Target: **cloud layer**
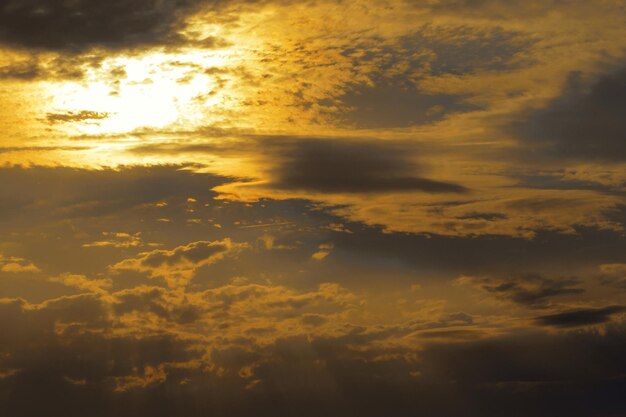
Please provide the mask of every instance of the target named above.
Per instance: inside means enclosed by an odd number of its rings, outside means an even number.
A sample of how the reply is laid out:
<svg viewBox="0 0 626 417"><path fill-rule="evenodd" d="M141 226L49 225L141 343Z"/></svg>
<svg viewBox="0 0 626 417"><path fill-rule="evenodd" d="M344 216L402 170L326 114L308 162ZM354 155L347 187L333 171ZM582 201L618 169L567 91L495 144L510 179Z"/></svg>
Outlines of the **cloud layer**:
<svg viewBox="0 0 626 417"><path fill-rule="evenodd" d="M623 1L381 0L295 2L286 0L5 0L0 7L0 408L8 416L258 416L615 417L625 415L626 280L625 15Z"/></svg>

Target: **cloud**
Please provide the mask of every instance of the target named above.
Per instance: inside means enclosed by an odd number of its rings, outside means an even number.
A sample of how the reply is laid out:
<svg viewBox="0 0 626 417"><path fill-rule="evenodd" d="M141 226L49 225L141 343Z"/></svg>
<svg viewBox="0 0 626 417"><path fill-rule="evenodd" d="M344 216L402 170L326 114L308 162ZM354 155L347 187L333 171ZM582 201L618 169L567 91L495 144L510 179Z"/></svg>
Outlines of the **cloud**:
<svg viewBox="0 0 626 417"><path fill-rule="evenodd" d="M305 190L314 192L335 193L368 193L413 192L438 193L462 193L469 192L466 188L458 184L435 180L415 175L419 170L411 151L401 145L383 142L350 140L338 141L307 139L297 139L292 144L277 149L278 167L269 174L275 178L271 185L280 189Z"/></svg>
<svg viewBox="0 0 626 417"><path fill-rule="evenodd" d="M12 46L52 50L79 50L95 46L106 47L130 47L141 44L171 43L177 40L176 30L181 24L181 16L190 12L202 1L190 0L114 0L105 2L84 0L67 2L52 0L8 0L0 10L0 41Z"/></svg>
<svg viewBox="0 0 626 417"><path fill-rule="evenodd" d="M359 128L396 128L431 123L442 119L452 113L479 109L478 107L464 102L464 97L451 95L437 94L429 94L425 92L420 92L417 86L407 80L384 80L373 86L368 85L353 87L338 99L344 109L345 115L339 117L344 124L353 125Z"/></svg>
<svg viewBox="0 0 626 417"><path fill-rule="evenodd" d="M48 113L46 117L47 121L52 124L60 123L81 122L91 122L106 119L111 115L108 113L84 110L79 112L53 113Z"/></svg>
<svg viewBox="0 0 626 417"><path fill-rule="evenodd" d="M616 263L612 264L604 264L600 265L600 271L603 273L600 277L600 282L604 285L610 286L616 289L621 290L626 290L626 264L622 263Z"/></svg>
<svg viewBox="0 0 626 417"><path fill-rule="evenodd" d="M608 274L622 275L626 274L626 264L619 263L616 263L612 264L604 264L600 265L600 268L601 272Z"/></svg>
<svg viewBox="0 0 626 417"><path fill-rule="evenodd" d="M265 198L284 199L295 198L312 200L333 208L337 216L372 225L383 225L389 231L465 236L490 235L507 235L533 238L540 230L556 230L566 233L576 233L580 227L590 227L618 231L622 226L608 216L622 200L621 196L591 187L556 188L545 184L543 188L519 182L515 177L506 178L506 165L500 177L492 176L489 168L474 167L465 171L454 164L438 165L439 156L451 151L419 140L341 137L239 135L239 140L227 140L221 150L212 144L206 147L181 143L179 148L168 143L140 149L140 153L163 152L179 155L187 153L220 156L246 166L248 178L215 187L222 199L251 202ZM576 210L562 210L567 206Z"/></svg>
<svg viewBox="0 0 626 417"><path fill-rule="evenodd" d="M101 294L107 294L106 289L112 286L112 282L109 278L99 279L90 279L83 275L73 274L65 274L58 276L48 278L49 282L59 282L66 286L75 288L81 290Z"/></svg>
<svg viewBox="0 0 626 417"><path fill-rule="evenodd" d="M29 227L39 222L54 220L87 217L101 217L176 196L186 197L191 194L201 192L208 196L216 195L210 191L210 187L225 182L215 175L197 174L183 170L181 166L123 167L116 169L89 170L60 167L33 167L27 168L16 166L0 169L0 212L3 216L0 220L0 228L6 229L15 227L26 222Z"/></svg>
<svg viewBox="0 0 626 417"><path fill-rule="evenodd" d="M11 273L38 273L42 270L30 261L22 258L16 257L7 257L0 254L0 272Z"/></svg>
<svg viewBox="0 0 626 417"><path fill-rule="evenodd" d="M239 285L227 285L217 288L204 291L198 295L207 308L208 316L220 323L229 323L233 320L237 320L250 330L262 324L269 327L275 336L285 330L289 333L295 329L289 325L285 328L279 325L282 320L294 320L299 321L302 316L307 314L322 315L329 317L340 315L348 309L353 308L358 304L358 298L349 291L338 284L332 283L324 283L313 289L306 291L296 291L286 286L274 285L245 284Z"/></svg>
<svg viewBox="0 0 626 417"><path fill-rule="evenodd" d="M498 21L513 21L541 17L552 12L558 11L560 15L567 15L576 17L587 16L594 13L604 15L621 12L619 3L611 1L601 1L592 6L584 0L548 0L540 2L513 3L503 0L438 0L425 2L421 0L404 0L408 3L420 7L428 8L437 13L457 15Z"/></svg>
<svg viewBox="0 0 626 417"><path fill-rule="evenodd" d="M18 51L18 57L12 59L11 56L3 57L6 61L0 65L0 80L19 81L39 81L44 80L52 82L72 81L76 81L84 78L87 73L101 67L102 64L107 58L106 54L101 51L93 51L89 53L75 55L59 54L41 54L30 51L31 52ZM53 112L48 114L53 117L50 123L54 121L56 113ZM2 41L0 38L0 46Z"/></svg>
<svg viewBox="0 0 626 417"><path fill-rule="evenodd" d="M13 273L36 272L40 272L39 268L32 264L28 264L24 265L16 262L8 263L1 266L0 271L5 272Z"/></svg>
<svg viewBox="0 0 626 417"><path fill-rule="evenodd" d="M326 323L328 319L324 316L316 314L306 314L302 315L301 320L304 325L317 327Z"/></svg>
<svg viewBox="0 0 626 417"><path fill-rule="evenodd" d="M19 62L8 65L0 66L0 80L32 80L38 78L41 74L41 69L36 61L27 61L23 62Z"/></svg>
<svg viewBox="0 0 626 417"><path fill-rule="evenodd" d="M215 263L227 256L232 256L248 246L247 244L235 243L228 239L220 241L200 241L177 247L171 250L158 250L140 253L138 257L124 260L112 266L112 270L130 270L147 273L152 277L164 277L171 286L183 284L192 278L196 270L204 266Z"/></svg>
<svg viewBox="0 0 626 417"><path fill-rule="evenodd" d="M124 232L102 232L103 240L98 240L83 244L82 247L108 247L125 248L145 246L158 246L158 244L144 242L141 237L141 232L139 232L132 234Z"/></svg>
<svg viewBox="0 0 626 417"><path fill-rule="evenodd" d="M145 388L151 385L165 382L167 378L167 374L163 365L157 367L147 366L143 369L143 372L133 375L118 377L116 379L116 386L115 391L122 392L138 388Z"/></svg>
<svg viewBox="0 0 626 417"><path fill-rule="evenodd" d="M456 183L436 180L419 175L426 167L419 163L419 144L400 140L369 139L342 137L283 136L241 135L237 141L226 141L221 144L169 144L143 145L129 149L132 153L143 154L218 154L224 157L252 157L259 166L261 179L268 182L267 186L279 190L295 190L322 193L354 193L373 194L403 192L422 192L432 194L456 194L469 193L469 189Z"/></svg>
<svg viewBox="0 0 626 417"><path fill-rule="evenodd" d="M530 49L535 41L527 35L499 28L492 30L478 27L426 24L414 32L395 39L358 39L341 53L352 59L353 65L368 75L363 83L352 82L345 87L343 93L332 100L324 99L319 104L333 103L328 112L343 124L360 128L392 128L407 127L432 123L451 117L456 113L484 110L482 106L472 102L472 94L428 91L424 86L438 78L448 76L461 77L491 71L504 71L526 66L530 63L520 57L523 52Z"/></svg>
<svg viewBox="0 0 626 417"><path fill-rule="evenodd" d="M422 275L425 270L445 276L458 277L462 275L474 277L473 284L480 288L482 278L489 277L494 280L491 285L495 286L510 279L515 282L517 276L536 271L556 271L567 276L576 276L580 271L604 262L622 262L624 258L623 249L626 242L623 234L589 228L580 228L576 234L566 234L551 230L539 230L533 239L511 236L499 236L487 235L468 237L449 236L434 234L413 234L385 232L383 227L369 227L356 223L344 223L353 233L332 233L329 242L335 245L334 257L336 261L342 263L350 259L360 259L383 264L396 263ZM545 272L539 276L551 280L552 272ZM582 279L579 285L572 283L571 288L582 288ZM348 283L352 275L348 274L343 279ZM586 256L571 256L582 252Z"/></svg>
<svg viewBox="0 0 626 417"><path fill-rule="evenodd" d="M517 417L536 416L603 417L624 415L626 380L624 312L617 287L598 286L597 273L616 278L623 276L624 246L622 194L615 190L518 184L516 173L536 168L499 158L510 138L493 135L491 124L534 97L545 97L570 60L583 60L623 38L615 27L590 34L585 21L550 25L580 0L519 3L500 0L415 1L420 10L410 13L403 1L283 2L284 7L246 8L238 22L234 13L200 18L207 29L242 41L224 52L199 51L179 35L198 0L111 0L9 0L0 9L0 43L32 52L35 61L0 68L0 76L21 106L7 106L7 142L1 150L12 163L48 157L51 164L71 163L38 153L78 141L93 147L84 156L71 152L72 163L182 161L187 165L87 169L5 167L0 169L0 250L22 258L0 261L1 276L0 293L22 298L0 300L0 408L12 417L52 415L142 417L197 416L348 416ZM162 131L148 128L127 134L72 137L59 133L114 122L89 105L65 109L25 101L52 96L66 104L83 98L82 89L116 93L122 111L136 89L162 90L174 90L172 106L182 109L178 122ZM46 79L57 58L70 56L85 79L60 85L58 76L37 86L20 81ZM236 182L251 191L248 201L232 201L214 190ZM207 105L197 112L184 104L186 93ZM352 126L381 129L367 132L335 125L344 116ZM189 122L228 125L222 129L186 127ZM432 19L433 37L413 32ZM194 86L198 83L217 93L206 96ZM515 23L492 20L517 14ZM253 126L257 134L242 134L243 126ZM22 136L32 138L30 146L19 146ZM212 169L234 177L205 174ZM444 12L435 19L425 9ZM524 66L537 57L539 67ZM35 119L36 129L21 124ZM261 136L272 130L285 136ZM554 304L575 299L569 307Z"/></svg>
<svg viewBox="0 0 626 417"><path fill-rule="evenodd" d="M315 260L320 261L324 260L331 252L334 247L332 244L322 244L318 246L318 251L312 254L311 258Z"/></svg>
<svg viewBox="0 0 626 417"><path fill-rule="evenodd" d="M116 292L114 295L114 300L112 304L113 311L119 316L130 315L138 316L139 318L154 315L160 319L168 323L189 324L201 319L206 310L202 304L186 302L163 288L157 287L142 286ZM131 321L126 321L126 326L132 326Z"/></svg>
<svg viewBox="0 0 626 417"><path fill-rule="evenodd" d="M626 364L622 356L625 330L622 322L611 324L604 333L585 331L570 334L526 332L480 338L458 326L473 326L477 321L464 312L443 316L436 330L425 323L393 325L351 326L339 312L359 300L336 285L327 284L308 292L297 292L281 286L244 284L223 286L181 296L175 289L143 287L112 293L105 297L94 294L62 298L35 305L18 300L0 300L0 328L5 342L0 347L0 367L6 370L0 379L0 388L12 396L0 396L0 404L14 416L29 416L44 412L77 417L92 407L122 416L204 415L207 410L228 410L224 416L248 414L288 416L295 410L302 416L333 415L376 416L390 410L401 415L457 416L469 409L485 417L511 415L510 409L520 410L518 415L537 415L553 409L575 417L599 417L624 411L621 395ZM195 320L183 320L176 309L197 307ZM416 329L427 330L410 338ZM32 402L33 394L42 401ZM153 321L156 316L168 322Z"/></svg>
<svg viewBox="0 0 626 417"><path fill-rule="evenodd" d="M609 306L609 307L574 310L565 312L537 317L536 320L540 325L549 326L568 328L588 325L601 324L611 321L612 317L617 314L626 311L626 307L622 306Z"/></svg>
<svg viewBox="0 0 626 417"><path fill-rule="evenodd" d="M52 151L83 151L91 149L91 148L84 146L9 146L5 147L0 147L0 154L6 153L19 152L28 152L26 153L40 152L44 153Z"/></svg>
<svg viewBox="0 0 626 417"><path fill-rule="evenodd" d="M548 278L538 275L526 275L518 278L508 278L475 277L463 276L456 281L462 285L472 285L477 287L496 298L502 298L527 307L538 308L549 306L555 297L568 295L581 294L586 290L577 286L581 282L575 278L562 278L558 279Z"/></svg>
<svg viewBox="0 0 626 417"><path fill-rule="evenodd" d="M618 68L601 75L590 85L584 81L580 73L575 72L570 75L567 85L561 96L553 100L542 109L531 112L525 116L525 120L513 124L513 129L532 150L557 158L569 158L581 160L622 161L626 160L626 145L623 139L626 135L626 121L623 116L626 111L626 69Z"/></svg>

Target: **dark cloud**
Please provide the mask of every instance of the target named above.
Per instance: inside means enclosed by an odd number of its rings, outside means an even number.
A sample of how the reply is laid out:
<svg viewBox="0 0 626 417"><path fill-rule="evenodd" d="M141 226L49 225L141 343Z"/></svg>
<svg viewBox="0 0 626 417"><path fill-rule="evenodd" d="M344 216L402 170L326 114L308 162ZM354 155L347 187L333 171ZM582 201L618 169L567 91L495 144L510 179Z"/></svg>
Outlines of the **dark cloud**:
<svg viewBox="0 0 626 417"><path fill-rule="evenodd" d="M443 222L444 210L452 213L445 227L464 220L493 225L522 212L514 227L524 230L538 214L571 211L576 205L554 195L544 199L497 181L499 200L454 182L460 176L440 165L431 171L426 163L436 157L416 141L309 137L265 137L224 134L211 138L210 132L169 132L145 129L135 135L98 138L133 147L143 160L198 160L185 153L201 152L213 163L245 160L246 172L258 171L258 182L200 173L214 166L123 167L98 169L0 167L0 414L15 417L315 416L550 417L613 417L626 415L626 331L620 294L604 286L584 294L582 278L551 278L599 270L620 280L624 262L626 236L610 223L599 229L577 227L560 234L548 220L532 238L483 235L469 237L397 233L340 219L331 201L386 200L401 218L415 209L431 222ZM90 73L81 53L90 48L99 53L134 51L103 49L178 44L177 32L196 5L221 3L217 0L6 0L0 7L0 45L56 51L35 56L78 57L68 78ZM452 112L473 110L463 96L421 94L407 78L424 68L426 76L475 74L516 68L520 43L498 30L486 37L469 30L453 31L445 42L427 45L427 60L409 64L399 77L406 60L390 59L370 87L355 86L343 97L360 126L408 126L442 119ZM360 31L343 27L343 17L321 3L310 22L301 4L286 17L306 29L319 23L328 36L306 36L307 43L328 45L333 61L343 48L327 44L338 38L362 38L377 30L397 38L400 28L383 25ZM448 6L489 19L492 6L504 10L546 10L537 2L508 6L504 0L419 1L425 7ZM232 188L248 186L285 200L228 201L212 189L233 182ZM57 62L44 60L37 66L29 62L0 69L0 79L35 80ZM108 115L87 110L47 114L49 123L96 123ZM472 304L475 294L450 282L462 273L483 294L506 303ZM460 164L487 188L490 164L477 166L465 157ZM556 300L576 297L576 306L609 306L568 311L552 306ZM6 146L0 152L82 149L78 147L57 147ZM373 194L401 192L417 194L409 205ZM593 89L570 87L579 101L601 101ZM302 76L326 66L310 52ZM408 57L429 40L401 41ZM434 202L421 193L451 193L456 201ZM364 65L376 68L387 51L378 49ZM283 63L284 44L271 42L277 64ZM581 3L577 0L547 0L548 6ZM113 79L126 74L121 66L108 72ZM276 85L296 85L298 78L288 77ZM261 18L276 22L284 16L264 13ZM386 208L366 205L358 209L383 212ZM328 81L324 76L311 84L314 90ZM261 28L273 38L284 31ZM167 137L181 145L159 144ZM350 7L370 9L368 1ZM249 53L264 55L264 47ZM160 158L143 157L160 151ZM541 275L522 275L536 269ZM497 170L507 171L503 160Z"/></svg>
<svg viewBox="0 0 626 417"><path fill-rule="evenodd" d="M606 323L610 321L613 315L626 311L626 307L622 306L608 306L610 307L599 308L583 309L565 312L556 314L541 316L536 319L537 323L547 326L564 327L564 328Z"/></svg>
<svg viewBox="0 0 626 417"><path fill-rule="evenodd" d="M195 242L185 246L177 248L172 251L159 250L148 253L141 261L142 266L157 267L165 264L170 265L174 265L185 260L194 263L199 263L208 259L217 254L224 252L228 250L227 244L223 242Z"/></svg>
<svg viewBox="0 0 626 417"><path fill-rule="evenodd" d="M204 189L207 195L215 196L209 189L228 180L211 175L197 174L170 166L154 166L152 167L123 167L119 169L89 170L62 168L33 167L29 168L13 167L0 169L0 212L2 216L0 226L14 226L21 220L33 223L45 219L75 218L106 215L176 195L186 196ZM9 148L16 151L21 148Z"/></svg>
<svg viewBox="0 0 626 417"><path fill-rule="evenodd" d="M371 193L409 191L418 191L430 193L464 193L469 190L458 184L430 179L416 175L420 170L415 160L414 151L409 151L410 148L398 144L370 141L339 141L303 139L286 146L279 146L277 150L278 166L271 174L276 178L272 185L278 188L334 193Z"/></svg>
<svg viewBox="0 0 626 417"><path fill-rule="evenodd" d="M38 78L41 74L41 70L37 62L33 61L28 61L26 62L22 62L16 63L9 65L0 67L0 80L9 80L13 79L18 80L32 80Z"/></svg>
<svg viewBox="0 0 626 417"><path fill-rule="evenodd" d="M69 271L86 275L95 274L124 259L134 258L138 252L152 250L149 245L161 243L174 247L209 238L219 240L229 236L215 227L212 218L228 216L228 224L245 217L229 212L223 212L212 199L216 194L210 189L229 180L209 174L196 174L179 166L154 166L152 167L121 167L117 170L107 169L98 170L40 167L8 167L0 169L0 245L19 246L5 256L19 256L30 260L50 273L62 274ZM40 300L46 293L42 286L29 281L6 280L0 288L0 296L21 296ZM204 224L194 226L186 221L201 216L188 211L191 205L185 201L190 197L194 197L203 202L195 205L203 209ZM128 277L129 282L137 282L142 276L136 273L137 277ZM27 149L9 148L0 151L13 152ZM125 285L124 280L115 282Z"/></svg>
<svg viewBox="0 0 626 417"><path fill-rule="evenodd" d="M537 275L527 275L517 278L498 278L482 277L478 278L470 277L463 277L460 282L474 285L486 292L492 294L494 297L507 299L515 303L531 307L544 307L550 304L552 298L565 295L582 294L585 290L577 286L581 282L577 279L573 278L559 279L552 279Z"/></svg>
<svg viewBox="0 0 626 417"><path fill-rule="evenodd" d="M255 154L269 177L271 186L275 188L328 193L373 193L396 192L457 193L466 193L470 190L459 184L427 178L419 175L426 168L419 163L419 156L414 143L371 139L365 139L283 136L261 136L234 134L240 138L222 145L177 143L154 144L140 145L129 150L135 154L203 153L227 156L237 156Z"/></svg>
<svg viewBox="0 0 626 417"><path fill-rule="evenodd" d="M79 122L86 122L102 120L108 118L110 115L110 113L85 110L77 112L55 113L48 113L46 116L47 121L52 124L60 123Z"/></svg>
<svg viewBox="0 0 626 417"><path fill-rule="evenodd" d="M465 398L467 410L481 410L480 415L524 416L534 415L545 416L565 414L580 416L603 416L622 415L626 410L626 404L617 393L626 386L626 381L621 375L626 363L619 351L624 348L624 323L608 328L606 335L594 331L552 335L532 333L457 344L434 344L421 353L422 374L425 379L453 382L455 387L465 394L472 394Z"/></svg>
<svg viewBox="0 0 626 417"><path fill-rule="evenodd" d="M520 185L534 189L553 190L557 192L561 191L576 190L587 190L616 195L623 195L620 184L605 184L592 180L573 180L565 178L563 170L558 169L552 173L545 173L534 175L516 175L512 176L520 181ZM531 199L520 199L508 207L526 210L535 210L543 208L541 205ZM554 207L559 207L558 199L546 198L545 208ZM616 216L610 212L605 214L608 219ZM572 173L577 173L576 169L572 169ZM618 209L615 213L619 213ZM623 222L616 220L620 223Z"/></svg>
<svg viewBox="0 0 626 417"><path fill-rule="evenodd" d="M589 264L616 263L624 262L625 237L621 233L587 228L578 228L576 235L559 233L551 230L539 230L535 238L531 239L507 236L494 236L488 235L468 238L430 234L426 235L397 233L385 233L381 228L367 227L353 223L345 224L353 233L333 233L331 241L335 248L333 254L336 259L359 259L361 263L378 262L399 262L420 271L429 271L433 274L440 274L456 276L460 274L482 276L494 276L511 277L511 271L556 271L556 275L566 273L575 274L582 268L588 268Z"/></svg>
<svg viewBox="0 0 626 417"><path fill-rule="evenodd" d="M0 154L4 153L17 152L38 152L61 151L82 151L89 150L89 147L81 146L12 146L14 147L8 146L10 147L0 147Z"/></svg>
<svg viewBox="0 0 626 417"><path fill-rule="evenodd" d="M488 71L503 71L517 69L531 63L528 58L524 58L522 54L530 49L538 40L521 31L507 30L500 27L493 28L473 27L463 25L440 28L435 25L425 25L421 30L413 34L401 38L399 50L410 52L420 50L427 52L421 56L413 54L414 63L420 62L424 63L428 74L437 76L447 74L459 75L477 73Z"/></svg>
<svg viewBox="0 0 626 417"><path fill-rule="evenodd" d="M54 50L79 50L95 46L112 47L120 47L154 43L170 43L176 41L175 29L180 25L181 15L187 13L202 1L196 0L114 0L110 1L82 0L67 1L57 0L9 0L2 3L0 10L0 42L21 47Z"/></svg>
<svg viewBox="0 0 626 417"><path fill-rule="evenodd" d="M319 326L327 322L327 318L321 315L315 314L306 314L302 315L301 320L304 325L313 326Z"/></svg>
<svg viewBox="0 0 626 417"><path fill-rule="evenodd" d="M262 271L274 271L278 274L296 273L318 248L328 231L325 226L337 218L313 209L311 202L263 200L249 205L213 199L218 195L210 189L232 180L210 174L196 173L181 166L152 166L94 170L40 167L7 167L0 169L0 255L27 259L46 272L39 277L34 274L0 274L0 297L22 297L33 302L76 292L57 282L42 282L46 274L60 275L68 272L93 277L104 272L111 273L107 268L124 260L137 260L129 270L119 270L113 283L114 288L123 289L133 285L162 283L162 278L148 279L146 272L174 270L181 272L197 272L192 284L201 289L216 282L227 283L232 277L234 267L229 256L225 263L197 262L182 257L183 253L197 259L217 247L204 242L224 242L229 237L234 242L247 242L255 249L242 251L243 260L236 262L236 274L254 278ZM147 264L141 264L142 255L148 253L170 259L170 263L152 268ZM274 249L285 246L285 250L274 250L270 257L264 244L258 248L257 240L269 232L275 237ZM26 147L0 148L0 152L37 151ZM168 255L176 256L178 262Z"/></svg>
<svg viewBox="0 0 626 417"><path fill-rule="evenodd" d="M248 415L269 416L379 416L389 412L400 415L515 417L565 415L576 417L602 417L624 415L626 404L623 399L626 339L624 323L609 325L604 333L590 331L550 334L536 332L469 340L457 332L457 340L427 344L423 348L397 346L390 342L399 332L346 326L340 334L282 337L260 346L246 338L228 337L226 328L213 330L225 335L214 343L186 339L185 334L168 333L166 329L143 332L126 323L130 335L109 333L116 330L104 319L103 301L93 297L63 299L34 309L18 301L0 302L0 329L5 330L1 347L0 405L9 415L19 417L46 415L81 416L85 415L134 417L183 415L191 417L207 415L230 416ZM121 297L136 311L160 298L161 294L152 294L144 301ZM440 335L426 334L427 342ZM158 316L164 312L151 307Z"/></svg>
<svg viewBox="0 0 626 417"><path fill-rule="evenodd" d="M346 124L362 128L395 128L430 123L440 120L453 113L476 110L480 107L464 102L467 97L441 94L431 94L420 92L417 86L407 80L401 79L377 81L374 86L359 86L352 88L344 95L337 99L348 109L341 119Z"/></svg>
<svg viewBox="0 0 626 417"><path fill-rule="evenodd" d="M201 312L198 306L192 305L178 305L167 302L167 292L163 288L155 287L139 287L116 293L116 301L113 305L113 309L117 315L122 315L136 312L144 314L151 313L167 321L171 321L182 324L191 323L201 318Z"/></svg>
<svg viewBox="0 0 626 417"><path fill-rule="evenodd" d="M46 63L38 56L33 54L28 60L16 61L0 67L0 80L8 80L29 81L46 79L49 80L75 80L84 77L84 66L90 66L97 67L102 60L102 56L94 55L88 55L68 57L61 57L57 56Z"/></svg>
<svg viewBox="0 0 626 417"><path fill-rule="evenodd" d="M476 220L496 221L499 220L506 219L509 217L505 214L501 213L478 213L470 213L456 218L463 220L469 219Z"/></svg>
<svg viewBox="0 0 626 417"><path fill-rule="evenodd" d="M500 29L488 30L462 26L441 28L425 24L415 33L402 37L391 45L380 45L381 39L374 45L370 44L371 40L348 48L342 54L351 58L357 68L375 66L377 71L369 75L367 84L349 85L344 93L333 100L331 109L341 108L342 112L338 118L345 124L362 128L395 128L436 122L456 113L480 110L480 106L470 102L471 95L455 94L440 94L424 91L419 86L419 81L425 78L446 75L456 76L480 73L486 71L505 71L525 65L528 61L520 58L521 53L531 47L534 40L525 35ZM328 98L318 104L328 104Z"/></svg>
<svg viewBox="0 0 626 417"><path fill-rule="evenodd" d="M136 154L161 155L171 155L172 153L207 154L213 154L225 151L224 147L217 144L208 143L196 144L155 144L147 143L130 148L129 151Z"/></svg>
<svg viewBox="0 0 626 417"><path fill-rule="evenodd" d="M611 287L617 290L626 290L626 264L607 264L601 266L602 273L599 278L599 282L603 285Z"/></svg>
<svg viewBox="0 0 626 417"><path fill-rule="evenodd" d="M562 95L551 102L543 109L532 112L526 116L525 120L515 123L512 128L534 151L553 157L589 160L622 161L626 159L626 117L626 69L621 68L601 76L589 86L583 81L579 73L572 74Z"/></svg>
<svg viewBox="0 0 626 417"><path fill-rule="evenodd" d="M421 0L404 0L408 3L421 7L426 7L438 13L468 16L482 19L507 20L517 20L521 18L531 19L544 16L548 13L558 10L563 15L570 15L578 17L585 16L585 13L598 12L609 13L623 13L623 8L619 2L603 1L590 5L586 0L547 0L540 2L511 2L504 0L438 0L431 2L425 2Z"/></svg>

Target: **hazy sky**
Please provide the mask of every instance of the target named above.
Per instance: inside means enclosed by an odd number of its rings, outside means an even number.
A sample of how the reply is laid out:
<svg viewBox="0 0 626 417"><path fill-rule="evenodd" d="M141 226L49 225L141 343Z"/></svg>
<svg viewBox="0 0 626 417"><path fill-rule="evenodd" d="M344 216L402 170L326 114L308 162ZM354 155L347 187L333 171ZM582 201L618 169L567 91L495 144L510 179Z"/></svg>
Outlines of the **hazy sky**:
<svg viewBox="0 0 626 417"><path fill-rule="evenodd" d="M626 31L626 0L308 0L1 0L0 5L0 414L15 417L195 417L199 416L460 417L626 417Z"/></svg>

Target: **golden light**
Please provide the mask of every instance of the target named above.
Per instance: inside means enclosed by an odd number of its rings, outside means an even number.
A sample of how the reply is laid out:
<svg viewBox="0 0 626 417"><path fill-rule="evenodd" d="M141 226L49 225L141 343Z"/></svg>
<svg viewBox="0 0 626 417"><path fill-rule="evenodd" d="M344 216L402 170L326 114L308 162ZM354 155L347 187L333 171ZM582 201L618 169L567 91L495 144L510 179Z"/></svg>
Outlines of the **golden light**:
<svg viewBox="0 0 626 417"><path fill-rule="evenodd" d="M237 58L234 50L196 51L171 53L153 52L140 56L107 58L99 68L86 68L86 77L79 82L69 81L49 84L49 92L52 97L47 113L77 115L88 111L87 117L73 120L72 129L86 135L115 134L130 132L141 128L160 129L176 125L188 127L217 122L225 111L232 110L234 92L227 89L231 77L227 70L236 64Z"/></svg>

